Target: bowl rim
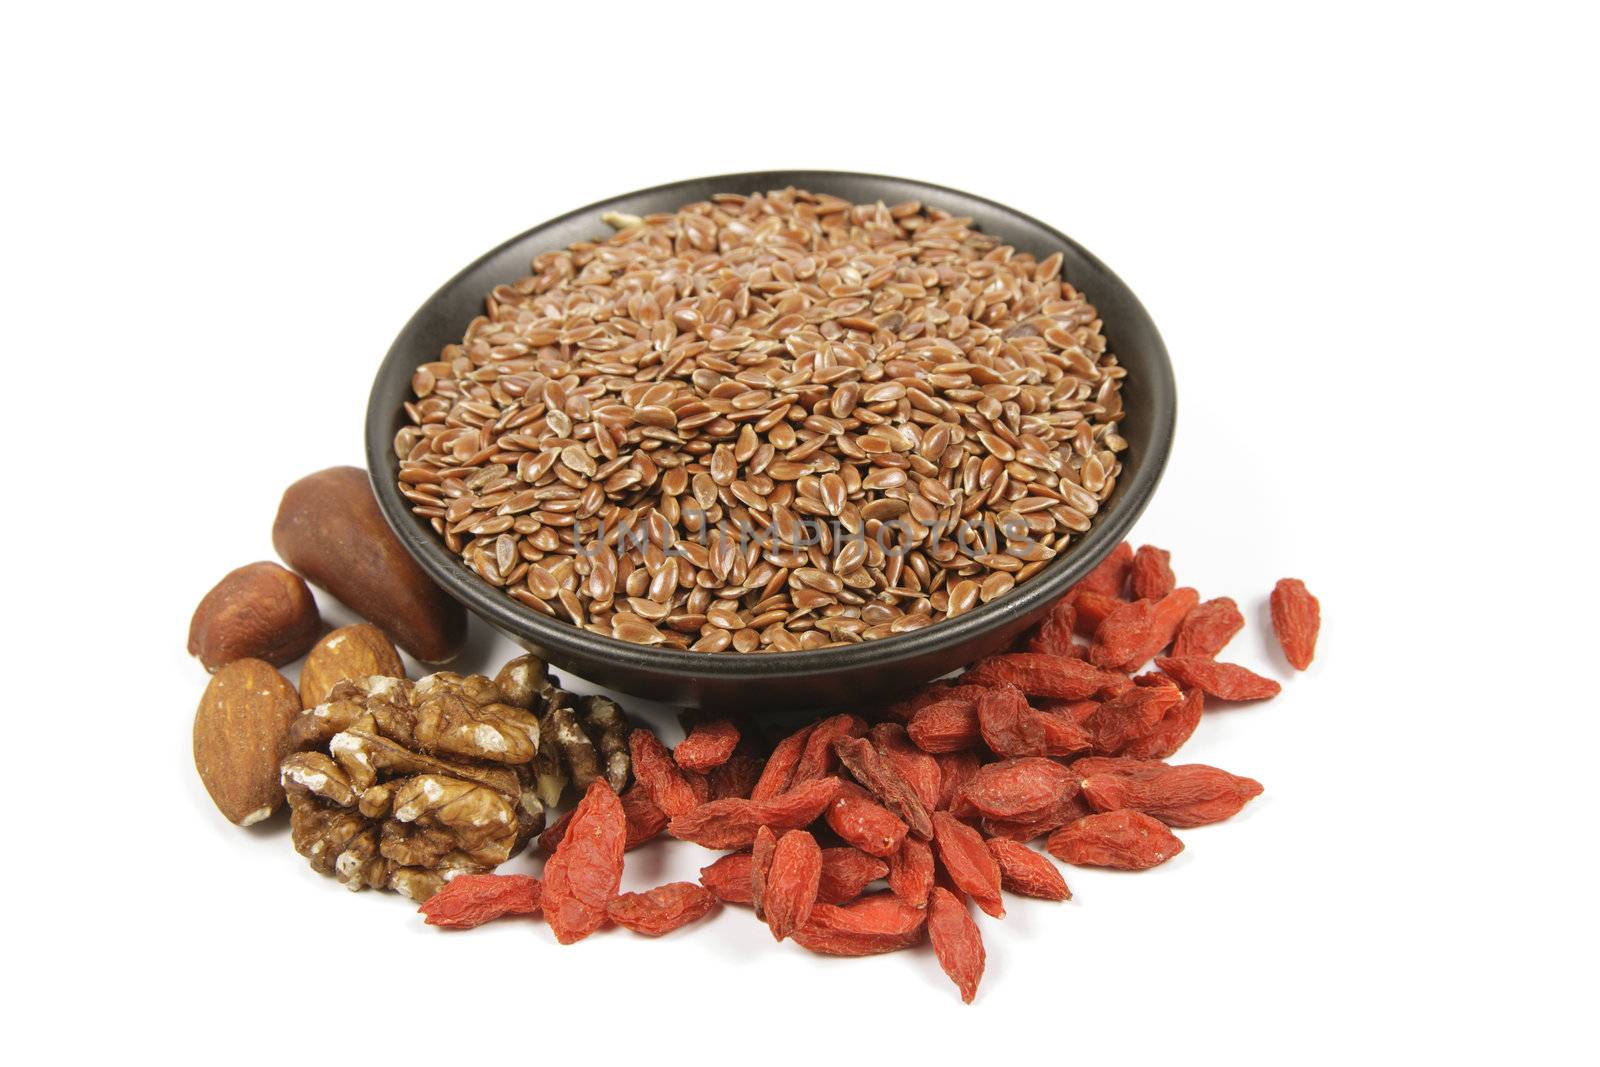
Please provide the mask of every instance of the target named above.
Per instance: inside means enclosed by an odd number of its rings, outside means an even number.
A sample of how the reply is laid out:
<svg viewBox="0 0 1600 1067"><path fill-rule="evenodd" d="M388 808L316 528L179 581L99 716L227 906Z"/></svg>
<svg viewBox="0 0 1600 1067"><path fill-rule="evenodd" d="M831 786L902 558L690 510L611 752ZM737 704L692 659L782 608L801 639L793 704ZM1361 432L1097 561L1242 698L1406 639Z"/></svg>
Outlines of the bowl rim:
<svg viewBox="0 0 1600 1067"><path fill-rule="evenodd" d="M890 668L964 643L1060 597L1120 542L1146 507L1167 465L1176 424L1176 386L1169 354L1152 319L1133 291L1106 265L1075 240L1024 212L984 197L917 179L841 170L748 171L686 179L605 197L524 230L474 259L431 294L400 330L375 374L366 412L365 445L368 474L382 514L410 555L446 592L500 630L525 638L543 651L578 658L615 657L634 669L684 679L798 678L866 667ZM623 201L706 185L724 185L732 193L843 179L893 183L921 190L936 202L941 195L973 202L1040 230L1104 274L1104 284L1120 289L1121 321L1138 316L1151 341L1154 371L1139 378L1152 421L1151 448L1128 479L1120 483L1113 506L1097 514L1090 528L1061 555L1011 591L960 616L899 635L827 649L742 654L695 652L636 644L600 634L527 608L467 568L410 509L394 478L399 463L393 452L394 410L383 401L386 385L401 366L409 377L414 359L406 354L407 338L438 303L487 263L538 234L588 215L600 226L599 215Z"/></svg>

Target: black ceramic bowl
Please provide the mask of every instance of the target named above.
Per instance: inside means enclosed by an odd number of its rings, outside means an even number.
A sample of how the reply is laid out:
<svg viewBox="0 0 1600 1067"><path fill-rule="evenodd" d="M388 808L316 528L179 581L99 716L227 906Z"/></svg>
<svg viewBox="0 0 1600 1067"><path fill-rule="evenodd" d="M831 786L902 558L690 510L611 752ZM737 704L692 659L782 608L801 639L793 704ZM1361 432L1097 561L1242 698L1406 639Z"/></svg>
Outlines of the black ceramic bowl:
<svg viewBox="0 0 1600 1067"><path fill-rule="evenodd" d="M450 280L423 305L401 331L379 370L370 397L366 429L367 463L380 507L402 542L431 576L470 610L555 666L616 690L660 701L744 713L856 704L933 679L1006 645L1123 539L1156 488L1171 446L1176 408L1172 369L1157 329L1133 293L1101 262L1066 236L1011 208L962 192L907 179L829 171L740 173L673 183L600 201L535 227L482 256ZM435 359L444 345L458 340L492 288L525 275L533 255L611 233L600 217L607 210L639 215L668 211L722 192L748 193L792 186L863 202L913 200L973 219L983 230L1041 258L1060 250L1064 255L1063 276L1086 294L1101 313L1110 348L1128 372L1123 391L1126 413L1119 430L1129 443L1117 489L1095 518L1092 529L1047 567L1006 595L959 617L905 635L825 650L767 654L699 653L646 647L600 636L529 609L480 579L446 549L426 523L413 516L396 486L397 461L392 447L415 366Z"/></svg>

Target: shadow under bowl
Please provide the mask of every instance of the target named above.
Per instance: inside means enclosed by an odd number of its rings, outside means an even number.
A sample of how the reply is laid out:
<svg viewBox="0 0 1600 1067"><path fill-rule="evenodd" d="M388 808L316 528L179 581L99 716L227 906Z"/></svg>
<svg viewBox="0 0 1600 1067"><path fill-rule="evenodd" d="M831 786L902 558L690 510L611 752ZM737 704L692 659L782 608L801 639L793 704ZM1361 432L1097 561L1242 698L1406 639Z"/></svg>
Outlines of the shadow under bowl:
<svg viewBox="0 0 1600 1067"><path fill-rule="evenodd" d="M380 509L400 540L430 576L468 609L558 669L637 697L734 714L754 714L826 707L855 707L933 679L1006 646L1123 539L1147 504L1167 461L1175 428L1176 398L1171 364L1155 325L1132 291L1093 255L1063 234L1014 209L973 195L909 179L830 171L780 171L737 174L684 181L608 198L535 227L495 248L461 271L424 303L398 335L376 375L366 418L366 459ZM980 229L1039 259L1059 250L1065 256L1061 274L1099 310L1110 350L1128 371L1122 391L1126 413L1118 429L1129 444L1117 486L1094 519L1092 527L1046 567L1005 595L960 616L904 635L829 649L782 653L697 653L637 645L590 632L526 607L480 578L452 553L399 492L393 438L403 424L413 370L460 338L492 288L524 276L534 255L610 234L600 215L608 210L637 215L671 211L719 193L751 193L790 186L864 203L915 201L972 219Z"/></svg>

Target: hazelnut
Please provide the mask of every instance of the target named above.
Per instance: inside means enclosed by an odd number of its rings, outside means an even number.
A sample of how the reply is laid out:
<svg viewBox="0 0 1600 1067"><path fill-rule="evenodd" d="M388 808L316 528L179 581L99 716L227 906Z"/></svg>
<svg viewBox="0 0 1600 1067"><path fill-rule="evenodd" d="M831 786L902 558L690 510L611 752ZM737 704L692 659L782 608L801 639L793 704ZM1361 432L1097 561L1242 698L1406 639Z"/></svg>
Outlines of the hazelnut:
<svg viewBox="0 0 1600 1067"><path fill-rule="evenodd" d="M205 667L212 672L235 660L253 657L278 667L299 657L314 644L323 626L313 596L304 579L273 562L256 562L231 571L201 600L192 617L187 646L190 654L198 656Z"/></svg>

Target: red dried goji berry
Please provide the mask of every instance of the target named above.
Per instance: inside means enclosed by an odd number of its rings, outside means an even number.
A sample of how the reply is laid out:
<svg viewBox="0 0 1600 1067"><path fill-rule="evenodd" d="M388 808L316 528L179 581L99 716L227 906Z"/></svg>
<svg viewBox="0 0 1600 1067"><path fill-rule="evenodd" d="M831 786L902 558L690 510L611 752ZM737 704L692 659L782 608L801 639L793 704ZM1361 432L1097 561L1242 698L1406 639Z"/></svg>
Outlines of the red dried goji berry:
<svg viewBox="0 0 1600 1067"><path fill-rule="evenodd" d="M626 850L631 850L659 836L667 825L667 816L653 802L647 790L636 781L620 798L627 826Z"/></svg>
<svg viewBox="0 0 1600 1067"><path fill-rule="evenodd" d="M1125 673L1113 672L1112 676L1114 680L1100 695L1098 699L1103 701L1122 695L1136 686L1131 677Z"/></svg>
<svg viewBox="0 0 1600 1067"><path fill-rule="evenodd" d="M1120 810L1107 813L1087 816L1057 830L1048 837L1046 847L1052 854L1068 863L1081 866L1098 866L1129 870L1141 870L1159 865L1183 850L1183 844L1164 824L1152 817L1136 811Z"/></svg>
<svg viewBox="0 0 1600 1067"><path fill-rule="evenodd" d="M798 785L777 797L761 801L733 798L708 802L669 820L668 831L672 836L715 849L733 849L751 845L758 828L764 825L778 830L803 828L823 815L834 796L840 781L832 776Z"/></svg>
<svg viewBox="0 0 1600 1067"><path fill-rule="evenodd" d="M1071 899L1071 892L1059 871L1046 857L1021 843L996 836L986 842L1000 869L1002 888L1006 891L1035 898L1059 901Z"/></svg>
<svg viewBox="0 0 1600 1067"><path fill-rule="evenodd" d="M731 722L724 719L698 723L673 752L674 759L680 768L699 773L704 773L727 762L732 756L740 740L740 730Z"/></svg>
<svg viewBox="0 0 1600 1067"><path fill-rule="evenodd" d="M723 903L752 904L753 883L752 852L738 852L727 854L708 866L700 869L700 882Z"/></svg>
<svg viewBox="0 0 1600 1067"><path fill-rule="evenodd" d="M957 796L947 810L951 814L957 818L975 824L981 820L983 814L977 810L964 793Z"/></svg>
<svg viewBox="0 0 1600 1067"><path fill-rule="evenodd" d="M1075 632L1080 636L1092 639L1107 617L1117 610L1126 606L1128 602L1117 597L1095 592L1085 592L1074 596L1075 621L1074 619Z"/></svg>
<svg viewBox="0 0 1600 1067"><path fill-rule="evenodd" d="M549 924L559 943L568 944L589 936L606 921L606 904L615 893L622 874L627 829L626 818L620 799L603 779L596 779L586 790L561 841L545 867L542 906Z"/></svg>
<svg viewBox="0 0 1600 1067"><path fill-rule="evenodd" d="M1183 694L1173 686L1147 687L1132 686L1122 694L1104 702L1086 721L1085 726L1093 739L1098 753L1109 755L1121 752L1126 745L1153 732L1169 711L1181 703Z"/></svg>
<svg viewBox="0 0 1600 1067"><path fill-rule="evenodd" d="M838 905L847 903L859 897L869 884L888 875L889 868L886 862L848 845L821 849L822 867L817 899L822 902Z"/></svg>
<svg viewBox="0 0 1600 1067"><path fill-rule="evenodd" d="M982 824L984 832L992 837L1002 838L1019 842L1031 841L1086 815L1093 814L1093 810L1083 798L1077 790L1065 796L1046 812L1033 818L1020 820L1007 820L984 818Z"/></svg>
<svg viewBox="0 0 1600 1067"><path fill-rule="evenodd" d="M931 704L947 700L952 700L973 705L981 691L981 687L960 685L947 682L936 682L927 684L905 698L887 705L881 709L881 717L902 723L909 723L917 711Z"/></svg>
<svg viewBox="0 0 1600 1067"><path fill-rule="evenodd" d="M651 936L660 936L704 917L716 908L717 898L703 886L690 882L673 882L639 893L620 894L608 902L606 913L610 920L636 933Z"/></svg>
<svg viewBox="0 0 1600 1067"><path fill-rule="evenodd" d="M811 834L803 830L792 830L785 833L777 842L767 874L760 907L760 912L776 940L781 941L806 922L817 901L822 871L822 853Z"/></svg>
<svg viewBox="0 0 1600 1067"><path fill-rule="evenodd" d="M1092 696L1113 682L1113 676L1081 660L1030 653L1001 653L978 661L962 678L970 683L995 686L1009 684L1015 686L1031 697L1075 700Z"/></svg>
<svg viewBox="0 0 1600 1067"><path fill-rule="evenodd" d="M755 802L753 806L758 822L777 830L802 829L821 818L843 784L837 777L831 776L796 784L782 794L763 801Z"/></svg>
<svg viewBox="0 0 1600 1067"><path fill-rule="evenodd" d="M846 845L822 849L822 873L817 900L832 904L844 904L859 897L868 884L888 875L888 866L881 860ZM700 883L725 903L753 904L754 874L753 851L729 853L700 871Z"/></svg>
<svg viewBox="0 0 1600 1067"><path fill-rule="evenodd" d="M907 837L898 851L889 857L887 878L890 890L907 903L920 908L925 906L930 892L934 884L935 866L933 851L927 842Z"/></svg>
<svg viewBox="0 0 1600 1067"><path fill-rule="evenodd" d="M932 829L927 810L912 787L902 779L896 770L880 757L872 742L864 738L839 738L834 741L835 752L840 762L860 784L872 794L881 805L901 819L916 836L926 839L931 837Z"/></svg>
<svg viewBox="0 0 1600 1067"><path fill-rule="evenodd" d="M792 781L795 768L805 748L813 727L808 725L778 742L769 755L759 778L749 794L751 800L764 800L780 794L788 789Z"/></svg>
<svg viewBox="0 0 1600 1067"><path fill-rule="evenodd" d="M1123 595L1135 556L1132 546L1127 542L1121 542L1086 576L1075 585L1069 595L1076 597L1087 592L1118 598Z"/></svg>
<svg viewBox="0 0 1600 1067"><path fill-rule="evenodd" d="M1081 728L1087 720L1099 707L1099 700L1085 699L1074 701L1050 700L1037 700L1032 702L1042 713L1065 719Z"/></svg>
<svg viewBox="0 0 1600 1067"><path fill-rule="evenodd" d="M1282 690L1276 681L1261 676L1237 664L1221 662L1205 657L1188 657L1159 657L1156 662L1159 668L1171 676L1182 686L1201 689L1208 695L1224 700L1237 701L1265 699L1275 696Z"/></svg>
<svg viewBox="0 0 1600 1067"><path fill-rule="evenodd" d="M655 805L670 818L687 812L701 802L701 798L673 760L669 752L652 731L639 726L629 736L629 746L633 772L638 783L643 785Z"/></svg>
<svg viewBox="0 0 1600 1067"><path fill-rule="evenodd" d="M1005 820L1024 820L1037 817L1049 811L1061 801L1078 792L1078 777L1067 767L1053 760L1039 757L1028 757L991 763L980 768L967 782L962 795L975 811L985 816Z"/></svg>
<svg viewBox="0 0 1600 1067"><path fill-rule="evenodd" d="M978 715L980 730L984 742L997 756L1012 757L1043 754L1045 747L1044 728L1024 693L1013 685L1001 684L990 690L978 703Z"/></svg>
<svg viewBox="0 0 1600 1067"><path fill-rule="evenodd" d="M1090 662L1101 668L1128 671L1134 670L1159 653L1171 643L1182 621L1198 603L1198 593L1190 587L1180 587L1158 600L1141 600L1119 607L1106 617L1097 630L1090 651Z"/></svg>
<svg viewBox="0 0 1600 1067"><path fill-rule="evenodd" d="M970 898L951 878L940 862L936 867L934 886L945 889L963 903L970 903Z"/></svg>
<svg viewBox="0 0 1600 1067"><path fill-rule="evenodd" d="M1228 597L1220 597L1198 604L1184 620L1179 629L1173 645L1172 654L1177 657L1196 656L1215 657L1244 626L1245 621L1234 600Z"/></svg>
<svg viewBox="0 0 1600 1067"><path fill-rule="evenodd" d="M808 923L793 932L793 940L813 953L841 956L863 956L910 948L921 942L924 936L926 916L924 910L907 904L891 893L877 893L862 898L848 905L837 906L820 903L814 905Z"/></svg>
<svg viewBox="0 0 1600 1067"><path fill-rule="evenodd" d="M1114 774L1132 776L1144 775L1156 773L1170 766L1161 759L1120 756L1087 756L1074 760L1068 767L1077 775L1080 781L1095 775Z"/></svg>
<svg viewBox="0 0 1600 1067"><path fill-rule="evenodd" d="M880 706L876 717L881 720L897 722L903 724L908 723L913 715L922 707L941 699L943 693L952 687L948 682L933 682L920 687L908 695Z"/></svg>
<svg viewBox="0 0 1600 1067"><path fill-rule="evenodd" d="M834 741L842 737L859 737L865 734L867 727L865 722L857 716L849 714L839 714L823 720L815 725L797 764L791 783L791 787L826 776L832 772L837 764L833 746Z"/></svg>
<svg viewBox="0 0 1600 1067"><path fill-rule="evenodd" d="M1043 735L1043 746L1042 755L1053 756L1066 756L1092 748L1093 739L1077 721L1068 715L1036 710L1034 715Z"/></svg>
<svg viewBox="0 0 1600 1067"><path fill-rule="evenodd" d="M974 749L969 749L937 754L935 757L939 764L941 776L938 809L948 809L959 797L966 784L982 765L982 754Z"/></svg>
<svg viewBox="0 0 1600 1067"><path fill-rule="evenodd" d="M943 887L935 887L932 892L927 918L928 936L943 970L957 986L963 1001L970 1004L973 1000L984 969L985 952L980 933L965 904Z"/></svg>
<svg viewBox="0 0 1600 1067"><path fill-rule="evenodd" d="M1273 628L1287 660L1297 670L1306 670L1313 660L1320 623L1320 604L1300 579L1286 578L1277 582L1270 598L1270 609Z"/></svg>
<svg viewBox="0 0 1600 1067"><path fill-rule="evenodd" d="M1190 827L1210 824L1230 817L1263 791L1260 783L1207 765L1193 764L1163 768L1158 772L1135 776L1114 775L1091 776L1082 783L1083 794L1095 809L1103 812L1124 809L1140 811L1174 827Z"/></svg>
<svg viewBox="0 0 1600 1067"><path fill-rule="evenodd" d="M872 855L886 857L893 854L907 836L908 828L905 822L872 799L866 791L846 782L839 789L826 813L826 819L829 826L843 841Z"/></svg>
<svg viewBox="0 0 1600 1067"><path fill-rule="evenodd" d="M1170 552L1149 545L1140 547L1136 552L1130 572L1131 591L1135 599L1160 599L1176 587L1175 575L1170 565Z"/></svg>
<svg viewBox="0 0 1600 1067"><path fill-rule="evenodd" d="M674 837L714 849L735 849L749 846L762 824L756 817L755 802L737 798L707 802L669 820L667 832Z"/></svg>
<svg viewBox="0 0 1600 1067"><path fill-rule="evenodd" d="M777 835L768 827L762 826L757 828L751 847L750 882L750 899L758 918L764 915L766 885L777 843Z"/></svg>
<svg viewBox="0 0 1600 1067"><path fill-rule="evenodd" d="M542 885L537 878L524 875L468 874L454 877L418 908L428 925L454 929L469 929L505 915L536 915L541 909Z"/></svg>
<svg viewBox="0 0 1600 1067"><path fill-rule="evenodd" d="M1153 730L1130 741L1122 750L1125 755L1137 758L1164 760L1170 758L1190 738L1200 722L1204 706L1204 693L1199 689L1192 689L1183 698L1182 702L1167 712Z"/></svg>
<svg viewBox="0 0 1600 1067"><path fill-rule="evenodd" d="M538 846L541 850L547 853L553 853L559 845L564 836L574 814L576 810L569 810L546 828L537 838Z"/></svg>
<svg viewBox="0 0 1600 1067"><path fill-rule="evenodd" d="M1045 755L1074 755L1094 746L1094 740L1084 728L1063 715L1053 715L1047 712L1034 712L1045 731Z"/></svg>
<svg viewBox="0 0 1600 1067"><path fill-rule="evenodd" d="M941 775L938 761L934 756L921 750L911 740L905 728L898 723L882 723L873 727L870 736L881 758L891 766L912 787L925 810L931 811L939 804Z"/></svg>
<svg viewBox="0 0 1600 1067"><path fill-rule="evenodd" d="M1056 656L1074 656L1076 646L1073 640L1076 622L1076 610L1070 598L1064 597L1051 607L1039 624L1029 632L1019 644L1019 650Z"/></svg>
<svg viewBox="0 0 1600 1067"><path fill-rule="evenodd" d="M983 911L996 918L1004 917L1004 908L1000 893L1000 878L998 866L980 834L974 829L947 812L936 812L933 817L935 830L934 841L938 859L954 884L973 899Z"/></svg>
<svg viewBox="0 0 1600 1067"><path fill-rule="evenodd" d="M657 837L667 825L667 817L654 804L640 783L636 782L620 797L627 823L627 836L625 849L630 851ZM538 837L539 848L547 852L554 852L564 836L575 812L574 808L564 814Z"/></svg>
<svg viewBox="0 0 1600 1067"><path fill-rule="evenodd" d="M737 751L728 761L710 771L707 776L709 791L708 799L749 798L763 770L763 762L757 757L745 752Z"/></svg>
<svg viewBox="0 0 1600 1067"><path fill-rule="evenodd" d="M959 751L977 743L981 737L975 702L948 700L926 705L917 711L907 726L908 734L914 743L925 752L936 754Z"/></svg>

